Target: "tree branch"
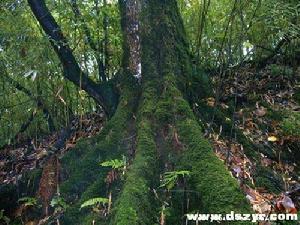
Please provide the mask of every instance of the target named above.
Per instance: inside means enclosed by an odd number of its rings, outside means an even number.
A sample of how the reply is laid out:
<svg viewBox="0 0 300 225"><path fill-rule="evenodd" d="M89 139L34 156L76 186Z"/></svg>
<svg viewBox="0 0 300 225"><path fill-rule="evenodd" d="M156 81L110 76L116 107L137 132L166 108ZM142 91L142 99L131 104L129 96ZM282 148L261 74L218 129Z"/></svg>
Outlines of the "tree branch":
<svg viewBox="0 0 300 225"><path fill-rule="evenodd" d="M14 137L13 141L14 140L18 140L20 134L26 131L27 129L33 121L36 114L37 113L36 110L33 110L33 111L27 121L24 122L21 126L19 130Z"/></svg>
<svg viewBox="0 0 300 225"><path fill-rule="evenodd" d="M44 31L48 36L51 44L62 64L63 65L64 77L87 92L97 103L101 105L104 111L107 115L111 115L114 107L110 101L110 100L105 92L108 89L103 89L93 81L89 77L85 75L79 66L66 39L63 34L59 26L56 22L54 18L47 7L44 0L28 0L28 3L34 15L38 21Z"/></svg>

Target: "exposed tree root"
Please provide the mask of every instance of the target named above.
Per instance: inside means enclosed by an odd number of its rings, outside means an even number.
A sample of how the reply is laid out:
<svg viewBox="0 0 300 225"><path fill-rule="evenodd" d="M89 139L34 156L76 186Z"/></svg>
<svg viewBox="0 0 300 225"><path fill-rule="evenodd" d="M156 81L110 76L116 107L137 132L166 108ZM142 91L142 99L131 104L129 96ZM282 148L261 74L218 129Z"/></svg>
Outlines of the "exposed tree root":
<svg viewBox="0 0 300 225"><path fill-rule="evenodd" d="M178 134L179 138L178 138L183 147L182 154L178 154L178 161L175 168L189 170L191 173L191 180L189 186L194 190L200 193L201 202L198 202L193 206L194 210L207 213L230 213L230 211L241 212L251 212L250 207L239 187L237 181L230 175L222 161L217 158L213 152L211 147L208 141L204 139L201 129L188 104L182 97L175 85L172 77L170 76L165 78L165 90L158 105L165 107L160 109L161 114L160 118L164 118L163 112L168 113L172 110L174 125Z"/></svg>
<svg viewBox="0 0 300 225"><path fill-rule="evenodd" d="M127 149L125 149L122 140L133 135L127 128L134 122L134 110L136 98L132 91L126 91L122 97L116 112L115 114L107 124L98 137L84 141L78 144L75 149L69 152L62 160L62 166L65 170L65 172L69 178L60 187L62 195L69 201L75 203L67 212L63 219L62 224L88 224L97 218L101 221L101 218L99 219L99 215L92 213L88 210L79 211L81 204L88 199L96 197L105 197L106 193L106 187L105 180L108 170L100 167L99 163L111 159L120 158L123 154L127 154Z"/></svg>
<svg viewBox="0 0 300 225"><path fill-rule="evenodd" d="M142 103L141 103L138 115L137 140L137 145L136 156L133 162L132 166L130 166L122 192L120 194L117 205L114 209L115 213L112 224L121 225L155 224L156 212L156 206L154 199L154 195L152 191L153 185L158 183L159 177L158 164L155 140L154 139L154 129L153 125L155 122L153 116L155 99L154 97L153 90L147 90L147 88L142 97Z"/></svg>

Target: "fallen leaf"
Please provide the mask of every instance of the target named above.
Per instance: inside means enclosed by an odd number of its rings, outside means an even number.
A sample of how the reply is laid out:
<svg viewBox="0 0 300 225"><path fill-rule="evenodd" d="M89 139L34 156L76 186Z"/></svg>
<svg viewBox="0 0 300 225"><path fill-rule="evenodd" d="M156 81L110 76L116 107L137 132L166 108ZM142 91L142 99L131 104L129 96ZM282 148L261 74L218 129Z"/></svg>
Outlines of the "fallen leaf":
<svg viewBox="0 0 300 225"><path fill-rule="evenodd" d="M269 136L268 139L269 142L274 142L278 141L278 138L275 136Z"/></svg>
<svg viewBox="0 0 300 225"><path fill-rule="evenodd" d="M255 110L254 113L256 115L259 117L262 117L266 115L267 111L267 109L262 106L261 106Z"/></svg>
<svg viewBox="0 0 300 225"><path fill-rule="evenodd" d="M282 199L276 203L276 205L279 210L283 210L288 213L296 213L297 211L297 210L291 198L285 195L284 195Z"/></svg>
<svg viewBox="0 0 300 225"><path fill-rule="evenodd" d="M207 103L207 105L211 107L215 106L215 98L211 97L210 97L206 99Z"/></svg>

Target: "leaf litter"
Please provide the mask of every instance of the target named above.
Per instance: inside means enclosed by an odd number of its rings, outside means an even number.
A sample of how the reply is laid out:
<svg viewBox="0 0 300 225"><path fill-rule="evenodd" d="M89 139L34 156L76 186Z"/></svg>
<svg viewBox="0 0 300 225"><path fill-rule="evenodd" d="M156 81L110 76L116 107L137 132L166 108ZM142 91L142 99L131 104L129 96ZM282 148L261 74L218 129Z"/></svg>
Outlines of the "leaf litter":
<svg viewBox="0 0 300 225"><path fill-rule="evenodd" d="M31 140L29 144L27 143L20 143L17 145L21 147L8 146L0 151L0 184L7 184L11 183L16 184L25 172L38 168L43 167L47 161L47 157L51 154L51 147L57 142L60 137L62 131L58 131L54 133L40 139L35 140ZM84 138L89 138L94 136L98 134L102 129L105 121L105 117L103 113L91 113L82 116L75 117L70 123L71 129L72 131L69 138L65 142L62 147L54 154L61 156L71 149L75 146L79 139Z"/></svg>
<svg viewBox="0 0 300 225"><path fill-rule="evenodd" d="M281 153L284 151L291 151L288 146L292 143L299 147L300 137L296 135L284 135L280 129L280 122L270 116L270 111L281 112L279 111L299 112L300 108L299 103L294 98L299 84L300 70L297 73L298 77L289 77L282 75L274 77L271 73L270 69L266 68L258 72L248 66L239 70L232 78L227 80L224 86L224 95L221 97L219 105L223 110L227 110L230 99L237 98L237 103L234 115L234 129L241 131L245 136L249 140L256 146L262 146L271 150L277 158L261 153L259 159L249 159L244 152L243 145L239 143L234 137L227 137L218 131L212 131L209 136L214 148L215 153L220 160L224 161L233 177L237 179L241 188L245 194L255 212L267 214L272 213L297 213L300 209L300 174L299 162L292 159L288 160L281 160ZM258 166L270 169L276 174L280 176L284 184L281 193L274 193L256 182L254 175ZM212 102L207 100L207 105L211 107L215 106ZM234 82L235 88L231 87Z"/></svg>

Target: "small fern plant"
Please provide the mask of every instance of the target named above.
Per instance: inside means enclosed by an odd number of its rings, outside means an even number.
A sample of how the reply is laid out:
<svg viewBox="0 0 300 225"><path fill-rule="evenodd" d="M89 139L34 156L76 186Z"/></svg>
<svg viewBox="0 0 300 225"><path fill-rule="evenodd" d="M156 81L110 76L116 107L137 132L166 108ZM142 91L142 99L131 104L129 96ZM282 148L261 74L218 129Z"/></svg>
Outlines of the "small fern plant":
<svg viewBox="0 0 300 225"><path fill-rule="evenodd" d="M127 163L126 162L126 158L124 155L123 157L120 161L120 159L114 159L100 163L101 166L106 167L110 167L115 170L118 170L122 168L125 168Z"/></svg>
<svg viewBox="0 0 300 225"><path fill-rule="evenodd" d="M107 205L109 201L107 198L96 197L98 198L93 198L89 199L81 204L80 209L90 207L100 209L98 208L105 207L106 203Z"/></svg>
<svg viewBox="0 0 300 225"><path fill-rule="evenodd" d="M25 204L23 205L27 207L30 206L35 206L39 205L37 203L37 199L33 197L24 197L22 198L21 198L17 201L20 203Z"/></svg>
<svg viewBox="0 0 300 225"><path fill-rule="evenodd" d="M161 183L160 188L164 187L165 188L169 191L174 188L174 187L177 183L179 179L180 178L184 178L190 176L190 172L188 171L173 171L169 172L165 172L164 175L163 179Z"/></svg>
<svg viewBox="0 0 300 225"><path fill-rule="evenodd" d="M57 196L54 196L50 203L51 207L53 207L56 213L57 212L64 212L69 206L64 199L60 196L56 195Z"/></svg>

